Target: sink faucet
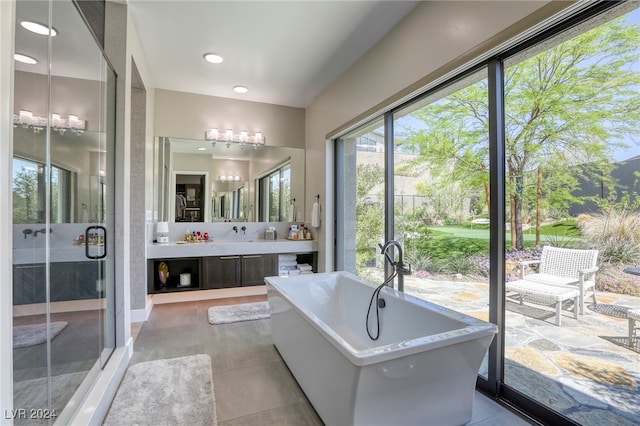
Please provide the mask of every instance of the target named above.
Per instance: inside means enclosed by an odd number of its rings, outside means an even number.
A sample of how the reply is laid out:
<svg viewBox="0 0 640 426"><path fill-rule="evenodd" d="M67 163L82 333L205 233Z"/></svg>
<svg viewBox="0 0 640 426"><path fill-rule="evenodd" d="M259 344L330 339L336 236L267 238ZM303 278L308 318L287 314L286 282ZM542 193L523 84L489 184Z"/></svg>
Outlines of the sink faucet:
<svg viewBox="0 0 640 426"><path fill-rule="evenodd" d="M232 230L236 232L234 233L238 233L238 228L237 226L233 226Z"/></svg>
<svg viewBox="0 0 640 426"><path fill-rule="evenodd" d="M34 231L34 237L37 237L38 233L45 233L48 231L44 228L37 230ZM51 229L49 229L49 232L51 232ZM25 236L26 238L26 235Z"/></svg>
<svg viewBox="0 0 640 426"><path fill-rule="evenodd" d="M379 245L382 254L385 256L397 273L398 283L398 291L404 291L404 276L411 274L411 265L405 265L403 259L403 252L401 244L395 240L388 240L384 245L380 244ZM398 248L398 261L394 261L387 252L391 246Z"/></svg>

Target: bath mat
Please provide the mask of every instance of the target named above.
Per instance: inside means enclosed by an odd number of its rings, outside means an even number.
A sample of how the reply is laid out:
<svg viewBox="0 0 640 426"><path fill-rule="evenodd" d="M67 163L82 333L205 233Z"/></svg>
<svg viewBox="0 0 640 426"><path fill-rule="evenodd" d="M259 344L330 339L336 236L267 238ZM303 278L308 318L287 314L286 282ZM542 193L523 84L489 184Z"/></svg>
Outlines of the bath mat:
<svg viewBox="0 0 640 426"><path fill-rule="evenodd" d="M14 326L13 329L13 337L14 349L32 346L46 342L47 336L47 323L41 323L39 324L33 324ZM55 338L68 324L68 322L62 321L50 322L50 329L51 339Z"/></svg>
<svg viewBox="0 0 640 426"><path fill-rule="evenodd" d="M237 322L254 320L270 318L269 304L266 300L262 302L258 302L219 306L215 306L208 309L208 313L209 323L214 324L223 324Z"/></svg>
<svg viewBox="0 0 640 426"><path fill-rule="evenodd" d="M202 425L217 425L217 421L211 363L209 355L200 354L191 356L142 362L129 367L118 390L103 424L108 426L125 425L187 425L191 426Z"/></svg>

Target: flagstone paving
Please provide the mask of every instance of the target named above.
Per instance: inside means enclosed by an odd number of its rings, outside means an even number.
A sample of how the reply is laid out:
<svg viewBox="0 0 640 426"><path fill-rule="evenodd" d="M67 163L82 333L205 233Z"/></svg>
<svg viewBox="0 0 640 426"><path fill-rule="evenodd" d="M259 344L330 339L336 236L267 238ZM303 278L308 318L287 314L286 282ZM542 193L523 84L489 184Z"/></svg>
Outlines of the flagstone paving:
<svg viewBox="0 0 640 426"><path fill-rule="evenodd" d="M624 307L640 308L640 298L630 296L598 292L597 297L599 308L589 304L585 309L585 314L574 320L571 305L563 311L562 326L555 326L553 308L530 304L521 305L507 297L505 347L505 383L544 404L584 425L640 425L640 352L628 345L628 322L624 317ZM445 281L407 276L405 280L405 292L484 320L488 320L488 301L489 287L487 283L463 281L449 278ZM608 310L617 316L602 314Z"/></svg>

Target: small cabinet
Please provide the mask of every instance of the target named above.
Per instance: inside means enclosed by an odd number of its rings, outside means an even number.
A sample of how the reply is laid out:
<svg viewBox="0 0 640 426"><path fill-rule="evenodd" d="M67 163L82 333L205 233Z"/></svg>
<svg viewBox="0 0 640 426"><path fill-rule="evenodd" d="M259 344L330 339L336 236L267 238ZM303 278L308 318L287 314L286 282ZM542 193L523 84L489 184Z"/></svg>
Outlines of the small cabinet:
<svg viewBox="0 0 640 426"><path fill-rule="evenodd" d="M149 273L151 276L149 280L149 293L158 293L185 290L196 290L200 288L200 258L176 258L174 259L159 259L150 261L150 268Z"/></svg>
<svg viewBox="0 0 640 426"><path fill-rule="evenodd" d="M277 275L277 255L269 254L263 255L248 255L242 256L242 286L249 286L264 285L264 277Z"/></svg>
<svg viewBox="0 0 640 426"><path fill-rule="evenodd" d="M204 258L205 282L204 288L209 289L214 289L236 287L241 286L241 256L237 255L238 256L226 256L208 257Z"/></svg>

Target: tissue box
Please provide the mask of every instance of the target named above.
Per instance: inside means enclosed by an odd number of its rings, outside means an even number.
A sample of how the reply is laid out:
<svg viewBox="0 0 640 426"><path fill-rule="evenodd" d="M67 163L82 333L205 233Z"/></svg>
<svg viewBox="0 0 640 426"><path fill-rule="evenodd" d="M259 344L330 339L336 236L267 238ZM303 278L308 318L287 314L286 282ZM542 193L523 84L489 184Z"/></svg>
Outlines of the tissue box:
<svg viewBox="0 0 640 426"><path fill-rule="evenodd" d="M265 230L265 240L276 240L277 238L277 232L274 230L276 229L269 229Z"/></svg>

